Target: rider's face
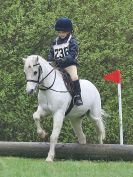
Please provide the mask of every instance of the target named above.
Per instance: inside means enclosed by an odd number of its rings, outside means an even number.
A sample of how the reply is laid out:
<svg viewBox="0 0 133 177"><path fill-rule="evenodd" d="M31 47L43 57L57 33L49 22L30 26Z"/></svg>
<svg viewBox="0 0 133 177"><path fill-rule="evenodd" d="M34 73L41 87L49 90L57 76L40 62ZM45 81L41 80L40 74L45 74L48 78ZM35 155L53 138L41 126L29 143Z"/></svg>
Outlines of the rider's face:
<svg viewBox="0 0 133 177"><path fill-rule="evenodd" d="M63 39L64 38L70 33L68 32L62 31L58 31L58 36Z"/></svg>

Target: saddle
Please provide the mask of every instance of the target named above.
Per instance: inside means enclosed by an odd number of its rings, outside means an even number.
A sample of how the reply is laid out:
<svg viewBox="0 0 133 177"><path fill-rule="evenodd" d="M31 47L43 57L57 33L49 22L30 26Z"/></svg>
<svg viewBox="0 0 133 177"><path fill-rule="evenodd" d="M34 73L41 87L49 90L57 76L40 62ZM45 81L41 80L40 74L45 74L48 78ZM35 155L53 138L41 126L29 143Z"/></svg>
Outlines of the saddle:
<svg viewBox="0 0 133 177"><path fill-rule="evenodd" d="M63 69L59 69L59 70L62 75L64 83L67 89L71 95L73 99L74 94L74 90L73 81L71 79L70 75Z"/></svg>
<svg viewBox="0 0 133 177"><path fill-rule="evenodd" d="M74 86L70 76L64 69L59 69L60 73L61 72L63 79L65 85L67 89L72 97L70 104L68 108L65 113L65 116L71 111L74 105L73 101L74 97Z"/></svg>

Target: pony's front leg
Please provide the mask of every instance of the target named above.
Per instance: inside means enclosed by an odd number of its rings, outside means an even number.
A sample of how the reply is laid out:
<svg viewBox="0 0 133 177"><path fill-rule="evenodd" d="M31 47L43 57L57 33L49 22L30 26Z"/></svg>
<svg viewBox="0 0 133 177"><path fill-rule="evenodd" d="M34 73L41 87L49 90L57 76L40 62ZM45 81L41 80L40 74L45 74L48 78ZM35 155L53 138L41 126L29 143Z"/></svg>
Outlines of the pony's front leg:
<svg viewBox="0 0 133 177"><path fill-rule="evenodd" d="M42 129L40 122L41 117L46 116L46 113L39 105L36 112L34 112L33 117L34 120L37 127L37 132L40 137L44 139L47 134L45 131L45 130Z"/></svg>
<svg viewBox="0 0 133 177"><path fill-rule="evenodd" d="M59 111L55 113L53 117L53 129L52 133L50 137L50 151L49 149L48 158L47 156L46 161L53 161L55 154L55 146L57 142L59 136L63 123L64 117L64 113L60 111Z"/></svg>

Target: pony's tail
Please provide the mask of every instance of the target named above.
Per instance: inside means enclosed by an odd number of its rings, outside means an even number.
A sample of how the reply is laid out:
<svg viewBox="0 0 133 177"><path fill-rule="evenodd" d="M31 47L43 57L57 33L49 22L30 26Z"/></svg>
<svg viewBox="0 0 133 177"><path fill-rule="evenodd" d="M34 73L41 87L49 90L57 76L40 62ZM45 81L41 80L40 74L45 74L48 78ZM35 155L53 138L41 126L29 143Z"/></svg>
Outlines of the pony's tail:
<svg viewBox="0 0 133 177"><path fill-rule="evenodd" d="M101 109L101 112L102 118L107 117L109 117L109 114L106 113L104 109Z"/></svg>
<svg viewBox="0 0 133 177"><path fill-rule="evenodd" d="M101 117L103 121L105 128L106 130L106 122L105 118L109 117L110 115L106 113L104 109L101 109Z"/></svg>

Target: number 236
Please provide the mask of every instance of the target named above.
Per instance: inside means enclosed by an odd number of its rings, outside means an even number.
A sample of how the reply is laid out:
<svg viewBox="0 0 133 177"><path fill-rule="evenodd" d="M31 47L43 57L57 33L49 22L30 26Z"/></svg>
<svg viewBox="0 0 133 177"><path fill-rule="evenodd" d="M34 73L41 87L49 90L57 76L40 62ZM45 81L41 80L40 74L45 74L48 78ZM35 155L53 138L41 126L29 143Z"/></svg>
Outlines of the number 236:
<svg viewBox="0 0 133 177"><path fill-rule="evenodd" d="M55 56L56 60L58 58L63 58L68 55L68 47L63 48L55 49Z"/></svg>

